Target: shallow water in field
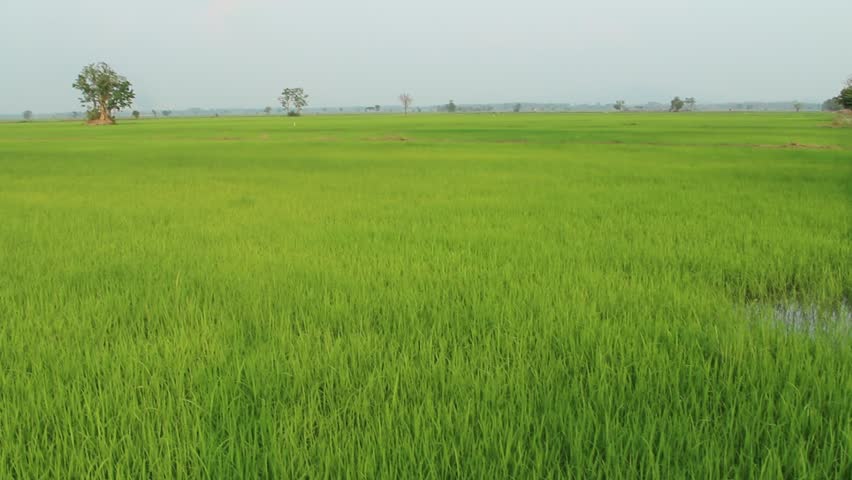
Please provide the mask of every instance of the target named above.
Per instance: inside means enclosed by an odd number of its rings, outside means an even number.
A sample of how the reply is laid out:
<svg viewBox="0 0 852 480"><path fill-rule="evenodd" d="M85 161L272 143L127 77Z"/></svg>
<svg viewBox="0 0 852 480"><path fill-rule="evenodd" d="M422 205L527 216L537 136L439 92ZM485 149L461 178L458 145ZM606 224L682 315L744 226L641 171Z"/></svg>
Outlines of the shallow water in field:
<svg viewBox="0 0 852 480"><path fill-rule="evenodd" d="M845 298L839 303L828 307L810 303L793 302L770 304L753 304L751 308L754 315L764 319L768 317L779 326L793 331L811 334L834 332L852 334L852 304Z"/></svg>

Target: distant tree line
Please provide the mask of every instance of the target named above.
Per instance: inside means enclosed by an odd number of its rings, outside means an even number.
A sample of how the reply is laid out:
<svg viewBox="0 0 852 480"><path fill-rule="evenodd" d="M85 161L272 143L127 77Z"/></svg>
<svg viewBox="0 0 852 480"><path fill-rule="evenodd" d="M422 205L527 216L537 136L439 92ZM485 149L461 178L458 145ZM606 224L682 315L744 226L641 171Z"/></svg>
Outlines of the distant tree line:
<svg viewBox="0 0 852 480"><path fill-rule="evenodd" d="M120 75L106 63L100 62L85 66L72 86L81 93L80 102L86 109L86 118L93 123L109 124L115 123L116 113L132 106L135 94L131 84L125 77ZM301 87L284 88L278 99L283 107L279 110L290 116L299 116L308 103L309 97ZM850 76L837 96L825 100L822 105L822 110L835 111L852 108L852 76ZM460 107L451 99L447 104L436 107L435 111L453 113L458 111L485 112L494 110L493 105ZM669 103L669 112L694 111L696 104L696 98L675 96ZM401 93L398 98L405 114L409 112L414 101L413 97L408 93ZM617 111L628 111L628 106L624 100L618 100L611 106ZM160 114L165 117L171 116L172 110L151 110L152 115L156 118ZM377 104L364 109L368 112L381 112L381 106ZM798 112L805 106L802 102L794 101L791 106ZM26 122L33 118L33 112L28 110L21 114ZM516 103L512 108L512 112L521 112L522 103ZM134 119L140 119L141 113L134 109L131 114ZM268 115L274 110L268 105L262 111ZM80 112L72 112L73 118L78 118ZM745 109L751 110L753 105L745 105ZM635 108L642 110L641 106Z"/></svg>

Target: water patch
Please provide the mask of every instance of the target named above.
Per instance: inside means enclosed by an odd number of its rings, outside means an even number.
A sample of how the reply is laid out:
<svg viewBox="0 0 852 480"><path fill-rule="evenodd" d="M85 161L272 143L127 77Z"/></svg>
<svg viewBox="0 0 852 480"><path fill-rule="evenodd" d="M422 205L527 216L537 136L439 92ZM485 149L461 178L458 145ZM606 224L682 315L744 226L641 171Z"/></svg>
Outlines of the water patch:
<svg viewBox="0 0 852 480"><path fill-rule="evenodd" d="M750 308L752 315L757 318L768 319L778 326L787 330L815 335L819 333L839 333L852 334L852 304L845 298L841 302L828 306L812 303L788 302L771 304L761 303L752 304Z"/></svg>

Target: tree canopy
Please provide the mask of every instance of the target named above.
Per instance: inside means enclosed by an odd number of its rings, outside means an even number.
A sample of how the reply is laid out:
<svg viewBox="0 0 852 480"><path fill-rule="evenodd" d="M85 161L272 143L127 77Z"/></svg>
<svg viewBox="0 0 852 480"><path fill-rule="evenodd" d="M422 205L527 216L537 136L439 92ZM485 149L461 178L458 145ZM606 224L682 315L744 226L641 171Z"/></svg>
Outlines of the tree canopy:
<svg viewBox="0 0 852 480"><path fill-rule="evenodd" d="M83 69L72 86L81 92L80 100L82 105L88 108L88 119L100 123L115 123L115 112L132 106L135 95L131 84L127 79L116 72L105 62L90 64Z"/></svg>
<svg viewBox="0 0 852 480"><path fill-rule="evenodd" d="M834 97L828 99L823 102L822 107L822 111L837 111L842 110L843 106L840 100L840 97Z"/></svg>
<svg viewBox="0 0 852 480"><path fill-rule="evenodd" d="M852 109L852 86L848 86L842 90L838 98L840 103L844 108L848 109Z"/></svg>
<svg viewBox="0 0 852 480"><path fill-rule="evenodd" d="M300 87L296 88L285 88L279 98L279 100L287 113L288 116L299 116L303 108L308 105L307 99L310 95L305 94L304 89Z"/></svg>

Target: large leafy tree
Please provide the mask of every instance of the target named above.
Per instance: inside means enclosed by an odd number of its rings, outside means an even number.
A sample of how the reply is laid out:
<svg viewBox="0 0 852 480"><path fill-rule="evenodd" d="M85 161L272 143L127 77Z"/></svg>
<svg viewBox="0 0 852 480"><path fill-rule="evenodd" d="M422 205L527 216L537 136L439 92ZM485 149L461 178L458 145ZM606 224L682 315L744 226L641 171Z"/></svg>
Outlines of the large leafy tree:
<svg viewBox="0 0 852 480"><path fill-rule="evenodd" d="M299 116L303 108L308 105L307 99L310 95L305 94L304 89L299 87L300 88L285 88L282 93L279 99L288 116Z"/></svg>
<svg viewBox="0 0 852 480"><path fill-rule="evenodd" d="M828 111L838 111L844 109L852 109L852 75L844 82L844 87L837 96L829 99L824 102L821 109Z"/></svg>
<svg viewBox="0 0 852 480"><path fill-rule="evenodd" d="M101 123L115 123L114 113L132 105L135 95L130 82L124 77L115 72L108 64L101 62L88 65L83 69L72 86L81 92L80 102L88 108L89 119Z"/></svg>
<svg viewBox="0 0 852 480"><path fill-rule="evenodd" d="M841 102L841 98L839 97L834 97L826 100L822 105L822 111L837 111L842 110L843 106Z"/></svg>
<svg viewBox="0 0 852 480"><path fill-rule="evenodd" d="M685 103L679 96L677 96L672 99L669 112L678 112L684 107Z"/></svg>
<svg viewBox="0 0 852 480"><path fill-rule="evenodd" d="M838 98L843 107L847 109L852 109L852 86L848 86L842 90Z"/></svg>

